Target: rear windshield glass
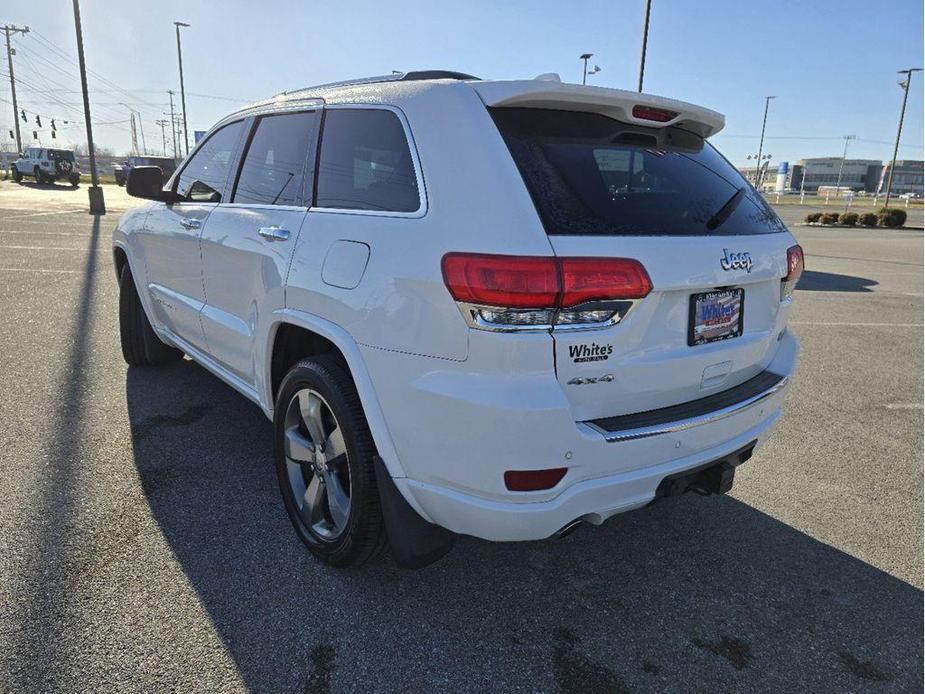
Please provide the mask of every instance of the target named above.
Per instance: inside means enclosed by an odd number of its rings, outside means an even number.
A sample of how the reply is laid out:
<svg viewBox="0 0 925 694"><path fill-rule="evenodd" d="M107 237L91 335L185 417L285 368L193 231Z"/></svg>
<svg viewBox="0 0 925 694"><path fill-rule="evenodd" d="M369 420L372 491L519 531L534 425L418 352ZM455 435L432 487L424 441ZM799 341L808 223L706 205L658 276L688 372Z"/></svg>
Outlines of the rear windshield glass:
<svg viewBox="0 0 925 694"><path fill-rule="evenodd" d="M522 175L549 234L574 235L736 235L774 233L786 230L776 213L729 162L699 136L676 127L646 128L623 123L599 114L537 109L497 108L490 111Z"/></svg>
<svg viewBox="0 0 925 694"><path fill-rule="evenodd" d="M74 155L72 151L62 150L48 150L49 155L52 160L57 161L65 161L74 162Z"/></svg>

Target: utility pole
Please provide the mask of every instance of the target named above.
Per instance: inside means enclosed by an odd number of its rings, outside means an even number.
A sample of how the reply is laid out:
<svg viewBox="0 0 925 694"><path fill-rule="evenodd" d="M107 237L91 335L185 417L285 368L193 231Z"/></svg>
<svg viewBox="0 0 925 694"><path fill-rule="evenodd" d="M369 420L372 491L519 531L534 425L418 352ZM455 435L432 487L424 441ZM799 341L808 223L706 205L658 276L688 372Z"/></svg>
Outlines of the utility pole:
<svg viewBox="0 0 925 694"><path fill-rule="evenodd" d="M176 125L176 118L174 108L173 95L174 97L174 91L168 89L168 93L170 97L170 105L171 127L173 139L173 153L175 159L179 159Z"/></svg>
<svg viewBox="0 0 925 694"><path fill-rule="evenodd" d="M136 124L135 119L135 114L132 112L130 112L130 128L132 151L133 156L139 154Z"/></svg>
<svg viewBox="0 0 925 694"><path fill-rule="evenodd" d="M166 137L164 128L167 124L167 120L160 119L155 121L155 124L160 126L162 133L163 152L163 156L166 157L167 153L166 145L167 145Z"/></svg>
<svg viewBox="0 0 925 694"><path fill-rule="evenodd" d="M850 140L856 139L856 136L852 135L844 135L845 143L842 160L840 164L836 182L836 188L835 193L837 199L838 198L841 179L847 153L848 145Z"/></svg>
<svg viewBox="0 0 925 694"><path fill-rule="evenodd" d="M11 25L6 25L1 28L5 34L12 98L13 111L15 126L15 132L17 152L22 153L21 135L19 121L19 114L15 84L14 70L12 57L14 52L11 47L10 38L11 34L21 33L25 34L30 32L29 26L19 27Z"/></svg>
<svg viewBox="0 0 925 694"><path fill-rule="evenodd" d="M581 61L583 59L583 74L582 85L586 85L587 71L588 60L594 55L591 53L585 53L580 56Z"/></svg>
<svg viewBox="0 0 925 694"><path fill-rule="evenodd" d="M645 6L644 23L641 52L638 86L638 92L643 92L643 83L645 63L647 47L647 41L649 25L651 5L651 0L646 0Z"/></svg>
<svg viewBox="0 0 925 694"><path fill-rule="evenodd" d="M185 92L183 72L181 44L180 37L180 27L189 27L190 25L186 23L175 21L178 57L181 92L181 98L183 118L183 140L185 147L185 155L189 154L188 132L187 121L187 115L185 99Z"/></svg>
<svg viewBox="0 0 925 694"><path fill-rule="evenodd" d="M777 97L773 96L766 96L765 98L766 102L764 111L764 115L758 154L758 167L756 171L756 178L755 185L758 186L760 171L760 165L767 118L769 105L770 100Z"/></svg>
<svg viewBox="0 0 925 694"><path fill-rule="evenodd" d="M141 154L146 155L147 151L144 133L143 134L143 129L141 113L137 111L129 105L121 101L120 104L128 109L133 116L132 127L133 137L134 139L135 124L134 115L137 115L137 124L141 135L142 147ZM134 143L136 154L138 154L137 142Z"/></svg>
<svg viewBox="0 0 925 694"><path fill-rule="evenodd" d="M99 185L99 181L93 141L90 109L83 43L79 4L79 0L73 0L73 6L75 22L78 53L79 69L83 96L84 108L92 184L88 191L90 214L99 215L106 214L103 190Z"/></svg>
<svg viewBox="0 0 925 694"><path fill-rule="evenodd" d="M922 71L922 68L912 68L898 71L898 74L902 74L906 75L905 80L900 80L899 83L904 92L897 135L894 148L888 181L884 208L888 207L898 151L909 90L913 72Z"/></svg>

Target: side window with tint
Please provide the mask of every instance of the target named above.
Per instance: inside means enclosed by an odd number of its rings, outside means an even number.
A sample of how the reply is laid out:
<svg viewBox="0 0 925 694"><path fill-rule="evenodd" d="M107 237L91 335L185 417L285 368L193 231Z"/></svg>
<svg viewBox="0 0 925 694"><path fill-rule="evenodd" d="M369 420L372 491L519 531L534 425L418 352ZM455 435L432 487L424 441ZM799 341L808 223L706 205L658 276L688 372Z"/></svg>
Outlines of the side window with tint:
<svg viewBox="0 0 925 694"><path fill-rule="evenodd" d="M235 190L233 202L254 204L299 205L302 199L303 180L310 151L313 147L319 115L316 111L266 116L261 118L247 151Z"/></svg>
<svg viewBox="0 0 925 694"><path fill-rule="evenodd" d="M243 120L228 125L215 132L196 152L180 174L177 185L177 193L187 201L206 202L222 202L226 197L226 187L229 171L233 163L232 159L243 128Z"/></svg>
<svg viewBox="0 0 925 694"><path fill-rule="evenodd" d="M325 114L319 162L316 203L317 207L379 211L414 212L422 206L409 145L400 121L393 112L382 109L330 109Z"/></svg>

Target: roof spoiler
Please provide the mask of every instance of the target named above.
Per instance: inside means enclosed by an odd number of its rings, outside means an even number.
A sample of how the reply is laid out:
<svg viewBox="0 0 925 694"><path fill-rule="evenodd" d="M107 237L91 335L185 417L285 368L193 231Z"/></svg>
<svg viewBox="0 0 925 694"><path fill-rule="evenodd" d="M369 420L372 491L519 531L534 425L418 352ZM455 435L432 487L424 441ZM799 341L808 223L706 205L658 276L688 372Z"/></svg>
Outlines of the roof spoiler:
<svg viewBox="0 0 925 694"><path fill-rule="evenodd" d="M516 81L493 81L471 82L470 85L488 107L515 107L578 111L598 113L626 123L658 128L670 126L677 126L706 138L718 133L725 126L725 117L720 113L687 103L652 95L622 90L560 83L553 81L520 80Z"/></svg>

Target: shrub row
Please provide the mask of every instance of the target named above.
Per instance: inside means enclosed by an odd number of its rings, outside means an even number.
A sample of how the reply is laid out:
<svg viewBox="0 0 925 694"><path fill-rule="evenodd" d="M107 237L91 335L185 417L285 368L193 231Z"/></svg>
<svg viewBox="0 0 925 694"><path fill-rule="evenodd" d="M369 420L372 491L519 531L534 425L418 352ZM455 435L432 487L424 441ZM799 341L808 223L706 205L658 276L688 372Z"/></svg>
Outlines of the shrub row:
<svg viewBox="0 0 925 694"><path fill-rule="evenodd" d="M893 208L883 208L876 214L869 212L861 214L850 212L840 214L836 212L823 212L809 213L804 220L809 223L821 223L827 225L840 224L850 226L861 225L867 227L881 226L886 227L900 227L904 225L907 215L905 210Z"/></svg>

